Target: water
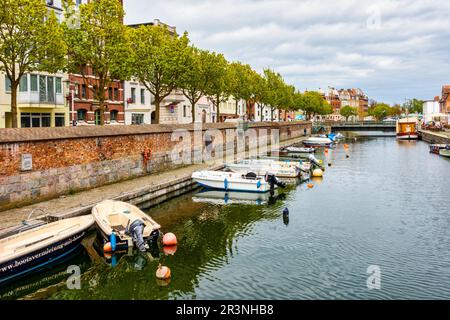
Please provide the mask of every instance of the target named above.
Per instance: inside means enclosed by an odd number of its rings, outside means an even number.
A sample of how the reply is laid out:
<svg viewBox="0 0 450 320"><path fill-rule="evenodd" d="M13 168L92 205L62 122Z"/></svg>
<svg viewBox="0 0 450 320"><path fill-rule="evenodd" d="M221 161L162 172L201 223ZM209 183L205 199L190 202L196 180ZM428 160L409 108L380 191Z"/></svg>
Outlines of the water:
<svg viewBox="0 0 450 320"><path fill-rule="evenodd" d="M4 299L18 298L75 299L450 299L450 160L428 153L428 145L422 142L399 142L394 138L373 138L365 140L350 143L349 159L342 145L322 157L333 165L326 170L324 179L312 181L314 188L310 189L304 184L290 187L276 199L240 197L220 198L220 194L188 194L149 210L149 214L162 225L165 232L172 231L177 235L179 243L175 255L165 256L159 249L145 257L132 252L115 257L118 261L115 267L92 248L93 235L84 243L89 250L65 265L82 264L81 290L67 290L64 276L51 276L53 269L42 275L1 290L0 297ZM372 291L367 288L367 267L375 265L381 269L381 289ZM173 275L170 283L158 282L154 276L159 262L170 267ZM289 219L283 218L282 211L286 206L290 211ZM41 279L53 279L51 284Z"/></svg>

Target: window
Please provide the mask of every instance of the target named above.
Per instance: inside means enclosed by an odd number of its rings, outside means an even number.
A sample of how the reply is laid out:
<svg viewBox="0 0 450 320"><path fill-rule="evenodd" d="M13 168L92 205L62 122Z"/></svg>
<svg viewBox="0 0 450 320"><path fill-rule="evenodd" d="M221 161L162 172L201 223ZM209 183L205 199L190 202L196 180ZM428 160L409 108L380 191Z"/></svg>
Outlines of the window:
<svg viewBox="0 0 450 320"><path fill-rule="evenodd" d="M54 77L47 77L47 102L55 102L54 81Z"/></svg>
<svg viewBox="0 0 450 320"><path fill-rule="evenodd" d="M114 88L114 100L118 101L119 99L119 92L118 88Z"/></svg>
<svg viewBox="0 0 450 320"><path fill-rule="evenodd" d="M38 92L38 77L39 76L31 74L33 75L30 75L30 83L31 91L34 92Z"/></svg>
<svg viewBox="0 0 450 320"><path fill-rule="evenodd" d="M113 89L114 88L110 87L108 89L108 96L109 100L113 100L114 99L113 94Z"/></svg>
<svg viewBox="0 0 450 320"><path fill-rule="evenodd" d="M183 117L186 117L187 115L187 109L186 105L183 105Z"/></svg>
<svg viewBox="0 0 450 320"><path fill-rule="evenodd" d="M110 122L117 122L118 116L118 111L116 110L111 110L110 115Z"/></svg>
<svg viewBox="0 0 450 320"><path fill-rule="evenodd" d="M62 79L58 77L56 77L55 80L55 89L57 94L61 94L62 92Z"/></svg>
<svg viewBox="0 0 450 320"><path fill-rule="evenodd" d="M131 88L131 103L133 103L133 105L136 101L136 88Z"/></svg>
<svg viewBox="0 0 450 320"><path fill-rule="evenodd" d="M87 111L84 109L80 109L78 110L77 111L77 121L86 121L86 119Z"/></svg>
<svg viewBox="0 0 450 320"><path fill-rule="evenodd" d="M144 123L144 114L140 114L132 113L132 124L135 125L139 125Z"/></svg>
<svg viewBox="0 0 450 320"><path fill-rule="evenodd" d="M144 105L145 105L145 89L141 89L141 95L140 100L141 98L141 104Z"/></svg>
<svg viewBox="0 0 450 320"><path fill-rule="evenodd" d="M5 91L7 92L11 92L11 81L7 75L5 75Z"/></svg>
<svg viewBox="0 0 450 320"><path fill-rule="evenodd" d="M58 127L64 127L65 125L65 114L63 113L56 113L55 116L55 126Z"/></svg>
<svg viewBox="0 0 450 320"><path fill-rule="evenodd" d="M50 117L51 117L50 113L21 113L21 127L25 128L36 127L50 127L51 123Z"/></svg>
<svg viewBox="0 0 450 320"><path fill-rule="evenodd" d="M23 75L20 80L19 89L20 92L28 92L28 75Z"/></svg>
<svg viewBox="0 0 450 320"><path fill-rule="evenodd" d="M84 100L85 99L87 98L87 88L85 84L82 85L81 96Z"/></svg>

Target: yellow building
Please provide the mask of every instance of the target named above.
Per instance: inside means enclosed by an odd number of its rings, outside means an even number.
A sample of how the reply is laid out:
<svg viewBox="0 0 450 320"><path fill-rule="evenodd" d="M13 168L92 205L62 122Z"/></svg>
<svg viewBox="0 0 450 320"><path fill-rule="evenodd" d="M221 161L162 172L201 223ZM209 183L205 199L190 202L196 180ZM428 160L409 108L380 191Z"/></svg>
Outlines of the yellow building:
<svg viewBox="0 0 450 320"><path fill-rule="evenodd" d="M18 102L17 111L18 127L44 127L69 126L69 109L65 94L68 81L68 76L64 73L53 74L43 73L31 73L23 76L19 86L17 98ZM0 73L0 128L5 128L12 127L11 92L11 84L5 73Z"/></svg>
<svg viewBox="0 0 450 320"><path fill-rule="evenodd" d="M224 102L221 103L219 108L220 116L219 122L223 122L227 119L230 119L242 117L246 114L246 104L244 100L239 100L237 110L238 112L236 116L236 101L233 97L229 97L228 101Z"/></svg>

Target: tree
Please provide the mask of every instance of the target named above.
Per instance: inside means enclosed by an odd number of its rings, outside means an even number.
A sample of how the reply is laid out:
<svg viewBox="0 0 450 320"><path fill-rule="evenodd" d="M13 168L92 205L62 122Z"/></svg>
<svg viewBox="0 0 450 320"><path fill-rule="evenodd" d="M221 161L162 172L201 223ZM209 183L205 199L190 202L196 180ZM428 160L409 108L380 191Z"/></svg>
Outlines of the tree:
<svg viewBox="0 0 450 320"><path fill-rule="evenodd" d="M230 92L235 100L235 114L238 115L238 104L240 100L245 100L247 107L249 102L253 95L253 85L252 81L253 71L249 64L245 65L239 62L234 62L229 65L230 79Z"/></svg>
<svg viewBox="0 0 450 320"><path fill-rule="evenodd" d="M369 115L374 117L379 121L390 115L391 111L391 107L388 104L384 103L378 103L371 109L369 109Z"/></svg>
<svg viewBox="0 0 450 320"><path fill-rule="evenodd" d="M263 111L264 105L268 104L269 93L269 89L266 77L264 77L257 73L254 74L253 83L253 87L255 104L258 105L259 103L261 118L260 116L261 121L263 116Z"/></svg>
<svg viewBox="0 0 450 320"><path fill-rule="evenodd" d="M264 69L264 75L266 79L268 88L268 92L267 101L271 109L271 121L274 121L274 111L280 106L284 103L286 89L286 85L282 77L279 73L275 73L272 69Z"/></svg>
<svg viewBox="0 0 450 320"><path fill-rule="evenodd" d="M189 40L186 32L181 37L176 34L171 34L167 28L160 26L140 26L140 28L129 30L130 46L130 56L131 76L139 80L154 97L155 105L155 122L160 124L160 108L161 102L175 90L183 85L183 79L188 69L188 62L191 50L189 46Z"/></svg>
<svg viewBox="0 0 450 320"><path fill-rule="evenodd" d="M189 101L192 107L192 121L195 122L195 107L198 102L208 91L210 85L213 80L212 78L214 74L214 54L207 51L198 49L194 47L191 47L187 60L187 68L182 77L180 86L185 96Z"/></svg>
<svg viewBox="0 0 450 320"><path fill-rule="evenodd" d="M348 121L348 118L352 116L356 116L358 115L358 111L357 108L349 106L345 106L341 108L340 113L342 116L346 118L346 121Z"/></svg>
<svg viewBox="0 0 450 320"><path fill-rule="evenodd" d="M220 122L220 104L227 101L231 93L230 84L230 68L228 62L222 54L215 54L214 52L212 59L213 62L211 79L210 84L207 91L207 95L209 99L213 104L217 111L216 120L218 122Z"/></svg>
<svg viewBox="0 0 450 320"><path fill-rule="evenodd" d="M301 98L297 97L296 103L298 104L298 108L304 111L305 115L308 120L316 115L324 115L329 114L333 112L331 106L323 97L320 93L312 91L308 91L303 94Z"/></svg>
<svg viewBox="0 0 450 320"><path fill-rule="evenodd" d="M105 102L107 98L105 88L116 79L125 79L128 75L127 62L129 55L126 33L126 28L123 24L124 12L123 8L119 1L115 0L96 0L80 6L80 10L79 27L75 28L69 23L65 23L65 39L68 47L69 71L76 73L81 73L83 80L87 87L90 87L93 94L94 100L98 102L98 109L100 112L100 125L104 125L104 112L106 111ZM72 21L71 15L74 11L68 10L68 16L66 21ZM94 81L89 75L90 70L95 77ZM69 6L73 6L73 1L71 0Z"/></svg>
<svg viewBox="0 0 450 320"><path fill-rule="evenodd" d="M18 127L17 108L17 94L20 81L25 74L36 71L45 71L54 73L65 68L65 59L66 47L63 41L62 29L57 20L53 10L48 10L43 0L2 0L0 8L0 71L5 72L7 78L9 79L11 88L11 100L12 128Z"/></svg>
<svg viewBox="0 0 450 320"><path fill-rule="evenodd" d="M415 113L422 114L423 112L423 106L424 102L425 101L414 98L414 99L409 100L403 104L403 106L407 113Z"/></svg>

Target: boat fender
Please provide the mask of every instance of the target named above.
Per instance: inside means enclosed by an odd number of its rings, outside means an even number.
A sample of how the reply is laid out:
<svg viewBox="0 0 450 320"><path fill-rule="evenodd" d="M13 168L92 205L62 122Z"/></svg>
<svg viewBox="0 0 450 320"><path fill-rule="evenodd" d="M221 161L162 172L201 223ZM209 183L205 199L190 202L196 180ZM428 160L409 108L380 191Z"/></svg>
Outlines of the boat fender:
<svg viewBox="0 0 450 320"><path fill-rule="evenodd" d="M315 186L313 184L309 184L306 186L310 189L311 189Z"/></svg>
<svg viewBox="0 0 450 320"><path fill-rule="evenodd" d="M228 190L228 180L226 177L224 181L224 186L225 190Z"/></svg>
<svg viewBox="0 0 450 320"><path fill-rule="evenodd" d="M116 251L116 244L117 246L116 235L114 231L113 231L110 236L110 239L111 249L113 252Z"/></svg>
<svg viewBox="0 0 450 320"><path fill-rule="evenodd" d="M261 186L261 181L258 180L257 185L258 190Z"/></svg>
<svg viewBox="0 0 450 320"><path fill-rule="evenodd" d="M156 272L156 277L163 280L168 279L171 277L171 270L166 266L162 266L160 263Z"/></svg>
<svg viewBox="0 0 450 320"><path fill-rule="evenodd" d="M172 246L177 245L177 239L174 233L165 233L163 237L163 245L166 246Z"/></svg>
<svg viewBox="0 0 450 320"><path fill-rule="evenodd" d="M283 215L285 216L289 216L289 209L287 208L286 207L283 211Z"/></svg>
<svg viewBox="0 0 450 320"><path fill-rule="evenodd" d="M113 252L112 251L112 249L111 244L112 243L108 242L106 244L105 242L103 249L105 253Z"/></svg>

